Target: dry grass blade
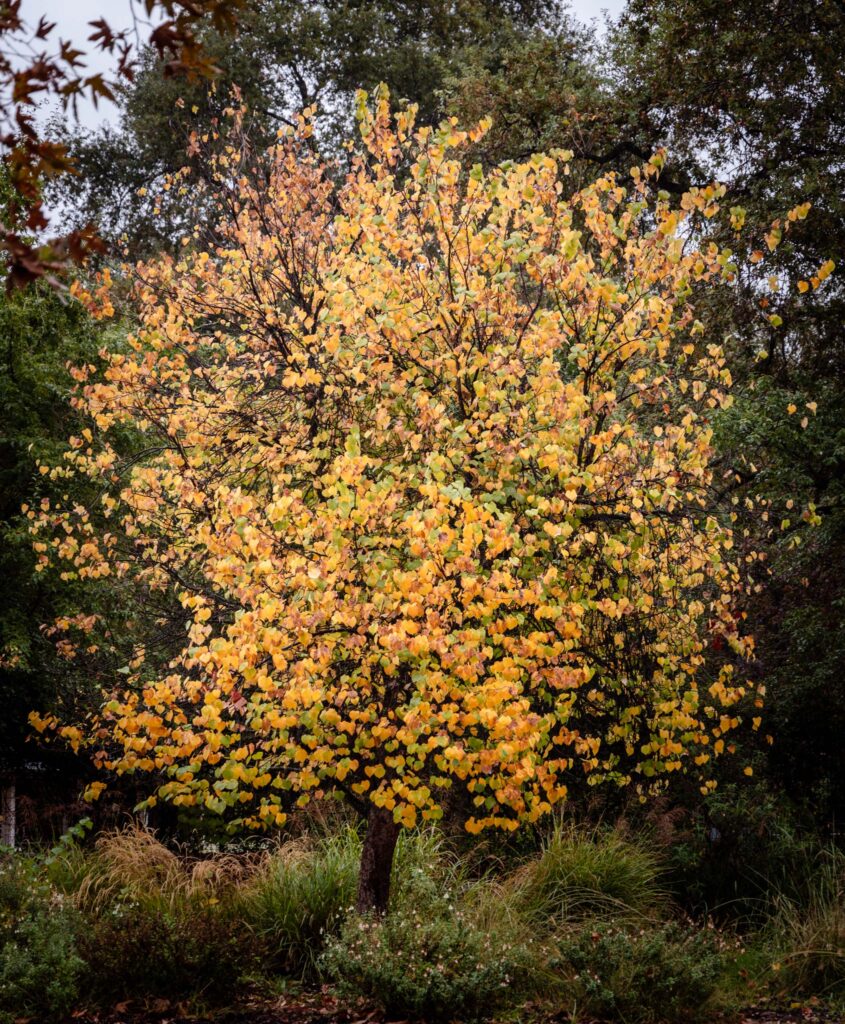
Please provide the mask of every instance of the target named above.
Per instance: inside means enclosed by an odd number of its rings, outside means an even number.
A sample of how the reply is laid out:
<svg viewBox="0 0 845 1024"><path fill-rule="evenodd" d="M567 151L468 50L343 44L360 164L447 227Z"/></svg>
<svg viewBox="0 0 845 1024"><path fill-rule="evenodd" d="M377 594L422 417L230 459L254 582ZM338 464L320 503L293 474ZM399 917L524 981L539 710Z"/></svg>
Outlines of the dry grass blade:
<svg viewBox="0 0 845 1024"><path fill-rule="evenodd" d="M136 825L130 825L120 830L107 833L98 839L93 856L88 859L87 868L78 887L77 900L80 905L93 909L121 900L129 899L144 903L157 902L171 906L198 898L208 899L239 888L256 873L256 861L225 854L194 860L168 849L152 832Z"/></svg>

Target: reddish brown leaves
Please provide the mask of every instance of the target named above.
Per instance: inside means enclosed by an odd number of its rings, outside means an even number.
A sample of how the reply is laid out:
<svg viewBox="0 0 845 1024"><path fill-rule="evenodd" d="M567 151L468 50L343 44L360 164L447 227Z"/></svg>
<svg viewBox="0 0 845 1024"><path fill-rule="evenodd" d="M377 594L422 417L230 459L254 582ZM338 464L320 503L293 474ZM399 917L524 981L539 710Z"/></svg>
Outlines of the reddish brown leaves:
<svg viewBox="0 0 845 1024"><path fill-rule="evenodd" d="M85 75L86 51L69 40L59 39L56 49L49 48L56 25L42 15L34 29L29 28L21 12L22 0L7 0L0 9L0 143L12 196L4 212L0 246L6 253L7 287L14 288L45 276L55 281L69 262L78 262L100 246L91 228L45 243L23 236L22 229L35 233L48 227L42 203L42 188L45 178L74 171L65 146L42 137L31 115L37 102L53 96L76 117L79 98L88 98L97 106L102 99L113 100L117 80L133 80L134 50L127 30L115 31L103 17L90 22L93 31L87 40L98 50L117 56L112 79L100 73ZM238 13L248 0L144 0L146 15L163 14L167 19L153 30L149 40L165 63L165 75L213 76L217 69L205 56L198 31L207 25L222 33L236 30Z"/></svg>

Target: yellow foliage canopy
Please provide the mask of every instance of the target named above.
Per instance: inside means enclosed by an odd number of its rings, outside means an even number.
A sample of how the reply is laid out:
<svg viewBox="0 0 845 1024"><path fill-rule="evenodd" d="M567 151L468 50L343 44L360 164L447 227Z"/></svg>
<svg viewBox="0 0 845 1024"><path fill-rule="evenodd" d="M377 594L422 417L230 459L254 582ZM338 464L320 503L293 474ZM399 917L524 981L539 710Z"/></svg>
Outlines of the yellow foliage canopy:
<svg viewBox="0 0 845 1024"><path fill-rule="evenodd" d="M358 110L365 147L339 185L310 149L308 118L259 158L230 146L217 161L213 193L220 215L210 244L189 240L180 259L163 258L138 268L138 329L127 352L110 355L103 379L79 369L79 404L92 423L52 474L87 474L103 482L102 510L42 509L32 523L41 557L82 578L126 577L147 588L171 588L185 613L184 640L164 667L139 654L93 721L64 735L92 747L101 766L120 772L154 768L168 777L158 796L238 812L250 826L281 822L289 802L340 791L359 806L386 806L403 825L439 817L444 790L460 785L473 809L469 830L534 820L564 798L572 777L645 786L690 762L705 763L717 737L737 722L730 708L743 693L729 662L704 679L704 655L710 644L740 656L749 649L734 608L742 584L729 526L711 513L711 416L727 399L730 378L719 347L703 343L688 299L693 285L731 277L729 254L696 246L687 218L712 214L722 190L696 190L676 210L652 193L661 159L634 171L627 189L610 175L571 197L564 188L567 154L553 153L487 172L466 166L465 149L481 131L414 129L412 112L391 119L385 94ZM127 423L147 436L143 455L123 464L109 438Z"/></svg>

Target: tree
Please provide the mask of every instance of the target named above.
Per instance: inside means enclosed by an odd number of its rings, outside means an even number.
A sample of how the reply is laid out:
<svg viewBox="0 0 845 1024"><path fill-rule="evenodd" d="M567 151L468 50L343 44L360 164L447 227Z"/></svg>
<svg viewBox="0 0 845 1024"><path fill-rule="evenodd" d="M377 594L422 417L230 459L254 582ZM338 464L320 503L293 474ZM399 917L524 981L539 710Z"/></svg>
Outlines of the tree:
<svg viewBox="0 0 845 1024"><path fill-rule="evenodd" d="M517 42L560 18L557 0L344 0L305 5L298 0L262 0L250 4L240 17L238 35L207 30L201 35L205 53L220 71L209 89L209 81L164 75L162 57L153 47L145 50L136 77L120 91L121 124L86 133L73 127L61 135L81 174L59 179L56 198L80 226L95 221L112 240L124 238L134 258L148 256L178 242L182 232L182 203L161 195L159 186L164 177L199 159L200 153L185 156L190 132L211 133L228 105L232 86L237 86L249 111L254 144L270 144L279 128L293 124L302 107L316 107L315 130L322 151L337 150L350 133L354 93L385 82L395 98L418 104L417 123L436 124L444 114L442 91L448 78L469 62L480 68L495 68ZM161 215L152 216L154 196Z"/></svg>
<svg viewBox="0 0 845 1024"><path fill-rule="evenodd" d="M5 583L0 599L0 698L5 709L0 730L3 767L19 767L26 759L27 713L32 707L50 708L57 685L50 643L38 628L47 619L66 610L55 579L35 576L35 560L22 505L48 489L39 485L38 460L59 458L77 421L68 399L72 381L64 363L96 359L96 325L78 303L64 304L47 289L36 287L29 291L0 298L0 324L3 340L0 374L0 572Z"/></svg>
<svg viewBox="0 0 845 1024"><path fill-rule="evenodd" d="M113 99L117 81L107 81L101 73L85 74L85 52L70 41L59 39L55 52L48 49L56 25L43 15L32 29L21 12L22 0L5 0L0 11L0 132L4 177L11 185L14 197L10 213L11 221L25 220L25 229L34 233L49 227L42 196L46 180L75 171L66 145L57 138L43 137L33 118L36 101L48 96L59 100L63 110L76 114L79 98L87 95L95 104L102 99ZM163 13L165 20L152 30L148 40L163 62L165 73L213 74L215 69L203 50L197 31L206 23L221 32L233 30L245 0L142 0L147 17ZM8 287L22 286L64 268L69 260L79 262L102 246L91 224L39 245L15 226L5 223L0 238ZM104 18L90 22L93 31L88 40L95 48L116 56L115 79L131 80L134 73L131 33L127 30L115 32ZM139 25L134 0L129 0L137 31Z"/></svg>
<svg viewBox="0 0 845 1024"><path fill-rule="evenodd" d="M103 487L96 507L52 505L30 515L42 565L61 564L68 578L113 580L178 599L181 640L164 669L151 656L155 634L137 635L135 655L95 716L72 725L37 716L109 771L163 773L154 801L203 805L251 827L282 824L288 807L333 794L345 798L367 818L358 907L384 909L398 830L440 817L446 792L464 793L469 831L536 820L565 798L570 779L645 789L689 765L703 767L722 751L747 687L736 667L752 648L735 608L748 567L734 558L731 527L710 509L712 416L729 402L730 375L718 346L702 336L687 298L691 284L732 276L728 254L694 241L719 204L720 188L698 191L676 209L654 192L662 156L633 172L627 188L608 176L567 198L567 155L559 152L485 172L462 161L485 129L413 128L413 110L390 118L383 90L372 111L361 97L357 111L365 148L339 183L312 150L308 114L264 156L231 142L215 160L216 220L206 238L198 224L179 258L166 256L137 268L138 330L100 378L81 367L77 403L91 421L47 477L91 477ZM143 446L122 459L109 435L128 426L144 432ZM94 307L108 301L106 286L80 296ZM189 178L179 174L171 186L190 195Z"/></svg>
<svg viewBox="0 0 845 1024"><path fill-rule="evenodd" d="M573 190L611 169L625 173L631 164L645 161L666 141L638 116L638 111L622 101L604 60L594 30L567 18L555 25L553 31L537 32L525 37L513 37L495 65L467 59L444 81L445 110L465 122L488 114L493 120L491 131L478 143L479 158L488 166L508 159L524 160L533 153L560 147L572 150ZM663 187L682 193L686 189L670 178L665 167L662 173Z"/></svg>
<svg viewBox="0 0 845 1024"><path fill-rule="evenodd" d="M660 139L671 139L678 156L708 179L714 175L729 183L732 195L745 207L748 220L764 225L799 203L811 202L810 214L791 234L790 243L779 248L770 269L781 277L781 288L768 298L787 326L766 339L776 371L787 376L806 369L818 376L841 375L843 366L842 330L843 298L841 287L819 292L808 285L819 267L845 247L845 94L838 43L845 28L843 5L822 0L802 0L788 5L772 0L762 5L746 0L726 6L711 0L701 3L667 3L662 0L630 0L614 41L621 103L642 111ZM758 18L765 17L770 30L760 33ZM738 314L748 321L747 307ZM795 287L803 279L804 291Z"/></svg>
<svg viewBox="0 0 845 1024"><path fill-rule="evenodd" d="M842 575L831 568L841 564L845 532L845 462L842 449L845 293L840 272L834 270L845 248L845 94L839 41L845 31L845 7L826 0L719 4L630 0L614 40L619 100L653 127L657 140L668 140L695 181L718 175L745 210L748 227L762 227L796 204L811 203L808 213L764 264L753 264L756 246L737 247L743 286L698 309L700 318L729 342L740 398L718 432L723 463L737 472L734 497L765 497L771 510L769 523L752 516L746 523L770 568L762 596L749 605L751 629L757 639L760 670L767 678L769 727L775 738L767 759L773 779L811 809L819 823L828 826L845 812L840 714L845 647L836 612L845 603Z"/></svg>

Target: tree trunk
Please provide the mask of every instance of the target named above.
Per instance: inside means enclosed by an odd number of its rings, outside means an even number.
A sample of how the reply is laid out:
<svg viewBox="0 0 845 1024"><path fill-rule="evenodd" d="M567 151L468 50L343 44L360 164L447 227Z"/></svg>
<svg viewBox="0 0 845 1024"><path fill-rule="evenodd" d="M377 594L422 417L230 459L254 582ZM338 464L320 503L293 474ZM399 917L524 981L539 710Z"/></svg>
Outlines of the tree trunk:
<svg viewBox="0 0 845 1024"><path fill-rule="evenodd" d="M0 845L11 847L16 846L16 790L14 778L0 784Z"/></svg>
<svg viewBox="0 0 845 1024"><path fill-rule="evenodd" d="M356 909L360 914L375 913L381 915L387 912L393 857L401 827L395 823L391 811L371 805L368 813L366 833L362 849L359 882Z"/></svg>

